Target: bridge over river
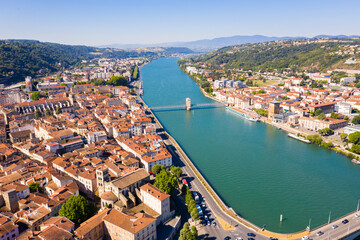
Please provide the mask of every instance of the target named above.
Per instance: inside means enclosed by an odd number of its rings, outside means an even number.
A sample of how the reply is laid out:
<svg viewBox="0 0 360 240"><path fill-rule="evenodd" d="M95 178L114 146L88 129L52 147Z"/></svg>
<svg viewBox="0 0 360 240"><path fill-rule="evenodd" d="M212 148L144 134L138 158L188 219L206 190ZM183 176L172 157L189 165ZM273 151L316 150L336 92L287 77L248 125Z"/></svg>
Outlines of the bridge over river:
<svg viewBox="0 0 360 240"><path fill-rule="evenodd" d="M226 105L218 102L210 103L191 104L191 100L190 98L186 98L186 104L182 105L170 105L162 106L148 107L152 110L190 110L194 109L213 108L221 108L226 107Z"/></svg>

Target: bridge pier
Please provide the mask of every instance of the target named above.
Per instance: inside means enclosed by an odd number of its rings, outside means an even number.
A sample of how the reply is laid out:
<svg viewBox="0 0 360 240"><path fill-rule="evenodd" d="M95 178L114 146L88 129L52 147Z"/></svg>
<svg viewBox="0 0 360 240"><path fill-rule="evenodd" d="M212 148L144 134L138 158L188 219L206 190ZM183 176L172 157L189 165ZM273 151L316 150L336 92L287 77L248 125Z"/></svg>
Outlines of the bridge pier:
<svg viewBox="0 0 360 240"><path fill-rule="evenodd" d="M191 110L191 99L190 98L186 98L186 110L189 111Z"/></svg>

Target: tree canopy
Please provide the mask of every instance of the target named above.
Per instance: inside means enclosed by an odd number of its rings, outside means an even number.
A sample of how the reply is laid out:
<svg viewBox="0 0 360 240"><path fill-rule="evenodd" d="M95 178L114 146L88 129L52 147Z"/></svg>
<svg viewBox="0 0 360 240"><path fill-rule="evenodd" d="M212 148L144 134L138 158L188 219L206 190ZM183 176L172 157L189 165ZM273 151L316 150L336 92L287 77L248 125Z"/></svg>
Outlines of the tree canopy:
<svg viewBox="0 0 360 240"><path fill-rule="evenodd" d="M119 86L126 86L127 84L127 79L125 77L121 76L112 76L110 80L108 81L107 82L108 85Z"/></svg>
<svg viewBox="0 0 360 240"><path fill-rule="evenodd" d="M162 170L159 174L156 175L154 186L165 192L169 194L173 193L173 192L178 186L178 181L170 172L166 170Z"/></svg>
<svg viewBox="0 0 360 240"><path fill-rule="evenodd" d="M34 101L38 100L43 97L44 97L40 91L33 91L31 94L31 99Z"/></svg>
<svg viewBox="0 0 360 240"><path fill-rule="evenodd" d="M180 167L172 166L171 165L170 170L178 179L182 174L182 169Z"/></svg>
<svg viewBox="0 0 360 240"><path fill-rule="evenodd" d="M348 135L348 141L351 143L358 144L360 139L360 132L355 132Z"/></svg>
<svg viewBox="0 0 360 240"><path fill-rule="evenodd" d="M352 123L358 125L356 124L360 124L360 114L358 115L357 115L353 118Z"/></svg>
<svg viewBox="0 0 360 240"><path fill-rule="evenodd" d="M88 202L83 196L79 195L75 196L71 196L62 206L59 211L59 216L63 216L67 218L73 222L78 226L83 222L97 213L97 209L95 205L91 203Z"/></svg>
<svg viewBox="0 0 360 240"><path fill-rule="evenodd" d="M164 166L159 164L155 164L152 168L152 172L155 174L157 174L161 172L161 171L166 169L165 168Z"/></svg>
<svg viewBox="0 0 360 240"><path fill-rule="evenodd" d="M188 222L186 222L183 227L181 231L180 232L179 240L197 240L198 238L198 233L196 227L194 226L191 227L191 231L190 228L190 226Z"/></svg>

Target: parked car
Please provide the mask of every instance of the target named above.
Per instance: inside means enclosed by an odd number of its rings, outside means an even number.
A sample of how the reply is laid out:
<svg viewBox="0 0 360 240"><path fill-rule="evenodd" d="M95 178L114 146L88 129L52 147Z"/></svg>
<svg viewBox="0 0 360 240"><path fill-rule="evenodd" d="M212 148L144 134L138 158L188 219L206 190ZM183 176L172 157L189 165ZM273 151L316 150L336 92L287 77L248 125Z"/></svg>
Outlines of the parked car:
<svg viewBox="0 0 360 240"><path fill-rule="evenodd" d="M310 238L308 236L304 236L303 235L302 240L308 240Z"/></svg>
<svg viewBox="0 0 360 240"><path fill-rule="evenodd" d="M332 227L332 229L335 229L339 226L335 224L334 224Z"/></svg>
<svg viewBox="0 0 360 240"><path fill-rule="evenodd" d="M324 234L322 231L320 231L315 234L318 236L320 236Z"/></svg>
<svg viewBox="0 0 360 240"><path fill-rule="evenodd" d="M216 222L214 220L212 224L215 226L216 226Z"/></svg>
<svg viewBox="0 0 360 240"><path fill-rule="evenodd" d="M228 236L227 236L223 239L226 240L232 239Z"/></svg>
<svg viewBox="0 0 360 240"><path fill-rule="evenodd" d="M257 236L253 233L247 233L247 236L253 237Z"/></svg>
<svg viewBox="0 0 360 240"><path fill-rule="evenodd" d="M347 224L349 221L346 219L345 218L342 222L343 224Z"/></svg>
<svg viewBox="0 0 360 240"><path fill-rule="evenodd" d="M270 237L270 240L279 240L275 237Z"/></svg>
<svg viewBox="0 0 360 240"><path fill-rule="evenodd" d="M356 213L355 216L356 217L360 217L360 213Z"/></svg>

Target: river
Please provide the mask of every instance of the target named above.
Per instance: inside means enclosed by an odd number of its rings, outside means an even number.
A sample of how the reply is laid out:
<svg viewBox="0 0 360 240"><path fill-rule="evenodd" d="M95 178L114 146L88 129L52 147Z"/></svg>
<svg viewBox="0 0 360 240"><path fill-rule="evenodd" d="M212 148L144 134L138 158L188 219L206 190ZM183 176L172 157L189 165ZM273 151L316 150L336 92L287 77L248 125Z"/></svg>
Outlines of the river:
<svg viewBox="0 0 360 240"><path fill-rule="evenodd" d="M360 167L355 165L348 159L332 151L300 142L287 136L285 132L267 124L249 122L223 108L215 108L190 111L160 111L154 112L165 128L178 142L196 166L227 205L231 207L241 216L259 226L266 224L268 230L284 233L294 232L304 230L311 219L311 228L327 223L330 210L332 219L337 218L355 210L360 196ZM178 58L161 58L148 64L141 69L141 77L143 82L144 94L143 99L150 106L178 105L185 104L185 98L190 97L193 104L200 103L209 103L214 101L205 97L193 80L180 70L176 62ZM280 214L283 214L283 222L280 224Z"/></svg>

